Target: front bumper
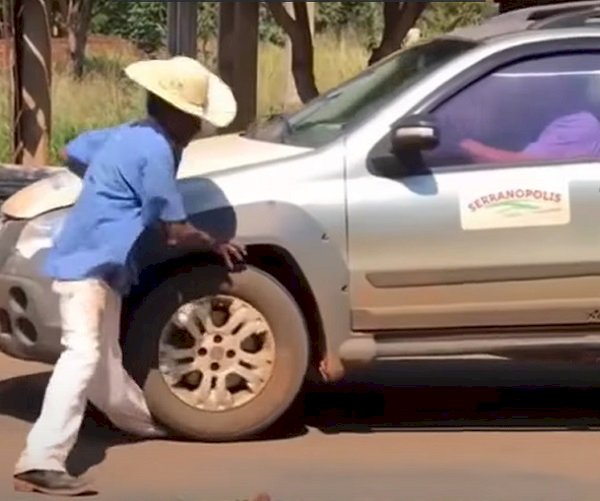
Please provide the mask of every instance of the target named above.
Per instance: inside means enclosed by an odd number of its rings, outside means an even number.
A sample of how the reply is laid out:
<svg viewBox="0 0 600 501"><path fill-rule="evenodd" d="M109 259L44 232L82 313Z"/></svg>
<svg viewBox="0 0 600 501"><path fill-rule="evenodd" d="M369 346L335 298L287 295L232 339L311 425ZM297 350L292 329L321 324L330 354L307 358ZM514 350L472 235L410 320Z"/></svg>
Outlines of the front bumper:
<svg viewBox="0 0 600 501"><path fill-rule="evenodd" d="M0 351L17 358L49 363L55 362L62 349L60 342L61 333L58 298L51 288L51 281L41 275L38 271L45 253L38 253L29 260L21 256L13 249L20 232L16 229L19 222L10 222L0 233Z"/></svg>

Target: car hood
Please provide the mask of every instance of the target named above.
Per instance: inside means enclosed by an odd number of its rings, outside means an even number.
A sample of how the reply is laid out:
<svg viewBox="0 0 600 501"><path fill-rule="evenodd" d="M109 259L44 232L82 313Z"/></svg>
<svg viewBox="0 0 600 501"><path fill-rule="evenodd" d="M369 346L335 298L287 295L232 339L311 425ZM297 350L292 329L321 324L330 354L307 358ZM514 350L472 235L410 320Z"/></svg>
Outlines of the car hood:
<svg viewBox="0 0 600 501"><path fill-rule="evenodd" d="M310 151L310 149L249 139L237 134L232 134L200 139L193 142L184 150L177 177L181 179L205 175L216 172L290 157ZM78 198L82 185L81 178L61 167L56 173L21 190L5 201L1 208L3 215L13 218L29 219L49 211L71 206Z"/></svg>

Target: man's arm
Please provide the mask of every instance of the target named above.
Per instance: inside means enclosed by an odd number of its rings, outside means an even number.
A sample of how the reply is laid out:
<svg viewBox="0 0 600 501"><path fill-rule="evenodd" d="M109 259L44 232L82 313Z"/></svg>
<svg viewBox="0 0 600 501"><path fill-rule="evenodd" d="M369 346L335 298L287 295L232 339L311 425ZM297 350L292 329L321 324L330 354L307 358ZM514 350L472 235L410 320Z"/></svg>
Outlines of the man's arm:
<svg viewBox="0 0 600 501"><path fill-rule="evenodd" d="M60 153L60 158L70 170L80 177L84 177L85 173L95 154L99 151L110 136L116 130L116 126L111 128L99 129L88 131L81 134L67 144Z"/></svg>
<svg viewBox="0 0 600 501"><path fill-rule="evenodd" d="M479 162L504 163L513 163L522 162L535 159L535 156L527 153L517 152L495 148L473 140L469 139L460 142L461 149L469 155L473 161Z"/></svg>
<svg viewBox="0 0 600 501"><path fill-rule="evenodd" d="M498 163L512 163L541 160L550 160L584 158L593 158L597 156L599 151L600 123L594 115L588 112L581 112L560 117L555 120L545 127L535 142L530 144L520 152L508 151L490 147L474 140L468 139L461 142L461 148L476 161Z"/></svg>
<svg viewBox="0 0 600 501"><path fill-rule="evenodd" d="M201 249L209 250L213 248L217 245L217 240L207 233L197 229L187 221L173 222L169 222L161 221L161 227L163 231L167 245L172 246L191 247Z"/></svg>
<svg viewBox="0 0 600 501"><path fill-rule="evenodd" d="M233 269L235 262L240 263L244 261L246 254L245 249L240 245L230 242L220 242L209 234L203 231L198 229L186 221L176 222L166 222L162 221L161 226L164 233L167 245L171 246L184 247L213 252L221 256L224 260L229 269Z"/></svg>
<svg viewBox="0 0 600 501"><path fill-rule="evenodd" d="M213 252L221 256L231 269L235 261L240 262L244 260L245 250L239 245L228 242L220 242L208 233L198 229L188 222L182 198L176 186L174 161L172 156L167 157L158 155L148 159L145 167L144 182L143 209L152 220L159 222L167 245L172 246L184 247Z"/></svg>
<svg viewBox="0 0 600 501"><path fill-rule="evenodd" d="M62 151L60 156L64 160L74 160L79 163L87 165L91 161L91 157L98 151L110 136L118 127L110 127L108 128L91 130L82 133L68 143Z"/></svg>

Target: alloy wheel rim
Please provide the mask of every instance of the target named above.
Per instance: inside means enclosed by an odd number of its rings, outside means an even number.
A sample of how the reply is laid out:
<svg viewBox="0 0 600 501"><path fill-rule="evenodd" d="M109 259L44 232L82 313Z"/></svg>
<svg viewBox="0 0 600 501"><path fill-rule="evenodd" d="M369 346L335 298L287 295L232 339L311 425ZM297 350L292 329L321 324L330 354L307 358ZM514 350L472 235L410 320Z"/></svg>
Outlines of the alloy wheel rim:
<svg viewBox="0 0 600 501"><path fill-rule="evenodd" d="M212 412L222 412L238 408L250 402L262 392L272 376L275 360L275 340L269 324L261 313L248 302L232 296L220 295L205 298L185 304L174 313L162 333L159 344L159 370L164 380L174 394L187 405L200 410Z"/></svg>

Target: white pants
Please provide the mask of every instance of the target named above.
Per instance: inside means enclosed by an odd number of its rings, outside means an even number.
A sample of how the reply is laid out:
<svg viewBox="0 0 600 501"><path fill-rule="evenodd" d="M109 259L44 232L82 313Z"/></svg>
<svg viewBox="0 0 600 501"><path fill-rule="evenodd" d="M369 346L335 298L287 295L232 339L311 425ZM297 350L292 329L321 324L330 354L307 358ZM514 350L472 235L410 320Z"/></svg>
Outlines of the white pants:
<svg viewBox="0 0 600 501"><path fill-rule="evenodd" d="M74 445L80 428L88 399L111 420L114 425L128 432L146 437L164 436L162 432L154 423L146 404L142 391L123 368L119 340L121 301L119 296L103 282L96 280L86 280L73 282L54 282L53 289L60 296L60 312L62 323L62 343L64 350L55 367L46 390L41 413L28 436L26 446L15 468L15 475L32 469L64 471L67 457Z"/></svg>

